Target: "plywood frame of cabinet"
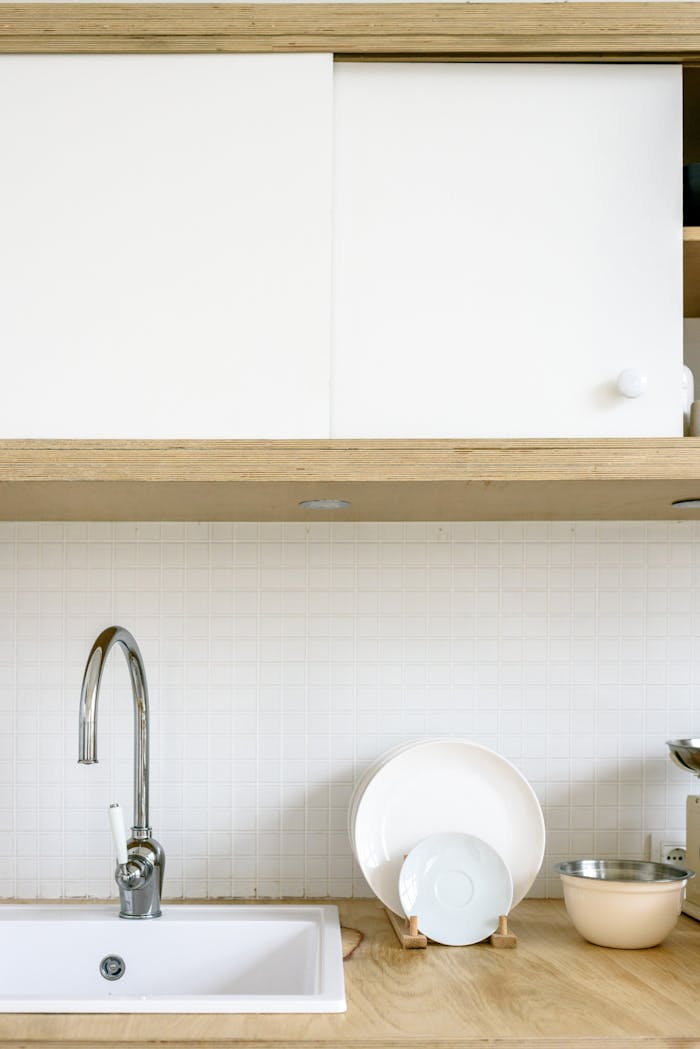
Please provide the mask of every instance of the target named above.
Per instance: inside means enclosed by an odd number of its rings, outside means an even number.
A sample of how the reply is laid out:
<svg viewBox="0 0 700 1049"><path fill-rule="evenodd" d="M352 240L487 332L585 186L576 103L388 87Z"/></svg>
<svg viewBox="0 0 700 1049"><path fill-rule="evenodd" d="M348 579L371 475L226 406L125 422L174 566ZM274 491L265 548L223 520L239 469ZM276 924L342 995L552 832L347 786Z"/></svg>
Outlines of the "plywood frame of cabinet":
<svg viewBox="0 0 700 1049"><path fill-rule="evenodd" d="M86 441L0 441L0 518L46 520L303 520L670 519L700 515L671 507L675 500L700 496L700 439L631 440L210 442ZM615 62L681 63L688 68L700 65L700 5L696 3L616 3L162 4L40 3L0 4L0 53L189 53L332 52L339 61L385 60ZM685 230L686 276L700 289L700 230ZM313 514L299 507L300 501L320 497L349 500L346 510Z"/></svg>

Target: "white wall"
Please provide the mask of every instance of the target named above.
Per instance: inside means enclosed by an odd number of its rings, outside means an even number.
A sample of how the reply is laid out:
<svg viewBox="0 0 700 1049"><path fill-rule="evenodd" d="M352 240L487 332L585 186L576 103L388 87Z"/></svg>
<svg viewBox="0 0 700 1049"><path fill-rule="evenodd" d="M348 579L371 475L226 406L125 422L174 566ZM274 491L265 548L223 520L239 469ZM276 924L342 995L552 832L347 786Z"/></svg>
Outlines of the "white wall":
<svg viewBox="0 0 700 1049"><path fill-rule="evenodd" d="M111 658L99 715L99 766L77 766L77 711L84 661L98 631L116 620L134 631L146 660L153 709L152 823L167 852L166 893L171 896L362 894L366 890L351 861L345 830L346 807L354 778L377 754L398 741L429 735L463 735L500 750L531 779L544 807L549 847L535 893L558 893L552 862L575 855L642 856L649 831L684 836L684 798L695 784L666 758L665 739L700 732L700 523L523 524L0 524L0 896L103 896L111 891L112 858L106 811L110 799L131 807L131 715L126 666L118 651Z"/></svg>

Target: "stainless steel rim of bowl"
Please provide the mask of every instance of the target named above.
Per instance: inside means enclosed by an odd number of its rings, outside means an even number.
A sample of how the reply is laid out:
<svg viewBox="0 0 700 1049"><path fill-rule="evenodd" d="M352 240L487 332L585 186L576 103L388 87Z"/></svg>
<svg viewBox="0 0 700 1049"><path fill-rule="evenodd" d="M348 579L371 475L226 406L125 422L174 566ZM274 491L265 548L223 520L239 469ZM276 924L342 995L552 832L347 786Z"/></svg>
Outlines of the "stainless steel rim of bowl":
<svg viewBox="0 0 700 1049"><path fill-rule="evenodd" d="M682 768L692 773L697 776L700 776L700 738L687 738L666 741L670 756L674 762Z"/></svg>
<svg viewBox="0 0 700 1049"><path fill-rule="evenodd" d="M587 879L632 883L647 883L674 882L693 878L696 873L688 869L673 865L646 861L622 859L574 859L555 864L555 868L561 875Z"/></svg>

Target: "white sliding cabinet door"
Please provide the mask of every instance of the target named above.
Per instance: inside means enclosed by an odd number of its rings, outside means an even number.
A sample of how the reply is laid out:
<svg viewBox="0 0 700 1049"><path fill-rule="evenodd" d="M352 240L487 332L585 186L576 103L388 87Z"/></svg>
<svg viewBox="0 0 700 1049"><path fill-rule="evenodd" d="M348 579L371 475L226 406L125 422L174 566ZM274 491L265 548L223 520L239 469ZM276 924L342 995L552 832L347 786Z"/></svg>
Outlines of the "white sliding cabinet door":
<svg viewBox="0 0 700 1049"><path fill-rule="evenodd" d="M0 56L0 351L4 370L0 393L0 437L113 438L314 438L328 435L332 146L332 57L328 55L165 55L157 56Z"/></svg>
<svg viewBox="0 0 700 1049"><path fill-rule="evenodd" d="M681 435L680 391L682 359L681 72L678 66L340 64L335 71L334 307L331 412L332 435L339 437L492 437ZM647 376L647 393L635 400L622 397L614 386L619 372L635 367Z"/></svg>

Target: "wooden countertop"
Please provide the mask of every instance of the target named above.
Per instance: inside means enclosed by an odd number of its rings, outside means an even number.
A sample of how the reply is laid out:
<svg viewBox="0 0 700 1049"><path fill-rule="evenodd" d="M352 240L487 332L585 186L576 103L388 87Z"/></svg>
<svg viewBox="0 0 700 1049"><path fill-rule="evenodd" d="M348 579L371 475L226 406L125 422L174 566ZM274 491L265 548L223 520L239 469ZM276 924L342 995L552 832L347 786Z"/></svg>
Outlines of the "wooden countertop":
<svg viewBox="0 0 700 1049"><path fill-rule="evenodd" d="M572 928L560 901L525 901L514 912L512 925L520 940L515 950L496 950L486 944L465 948L430 947L422 951L402 951L380 905L374 900L342 900L338 902L343 925L360 930L365 937L345 965L348 1013L331 1015L103 1015L0 1014L0 1043L31 1049L53 1046L111 1049L123 1045L179 1049L196 1044L205 1049L235 1046L250 1049L282 1049L302 1043L311 1049L387 1049L394 1046L415 1049L513 1049L542 1046L552 1049L632 1049L678 1049L700 1045L700 923L683 916L674 932L661 947L639 951L610 950L585 943Z"/></svg>

